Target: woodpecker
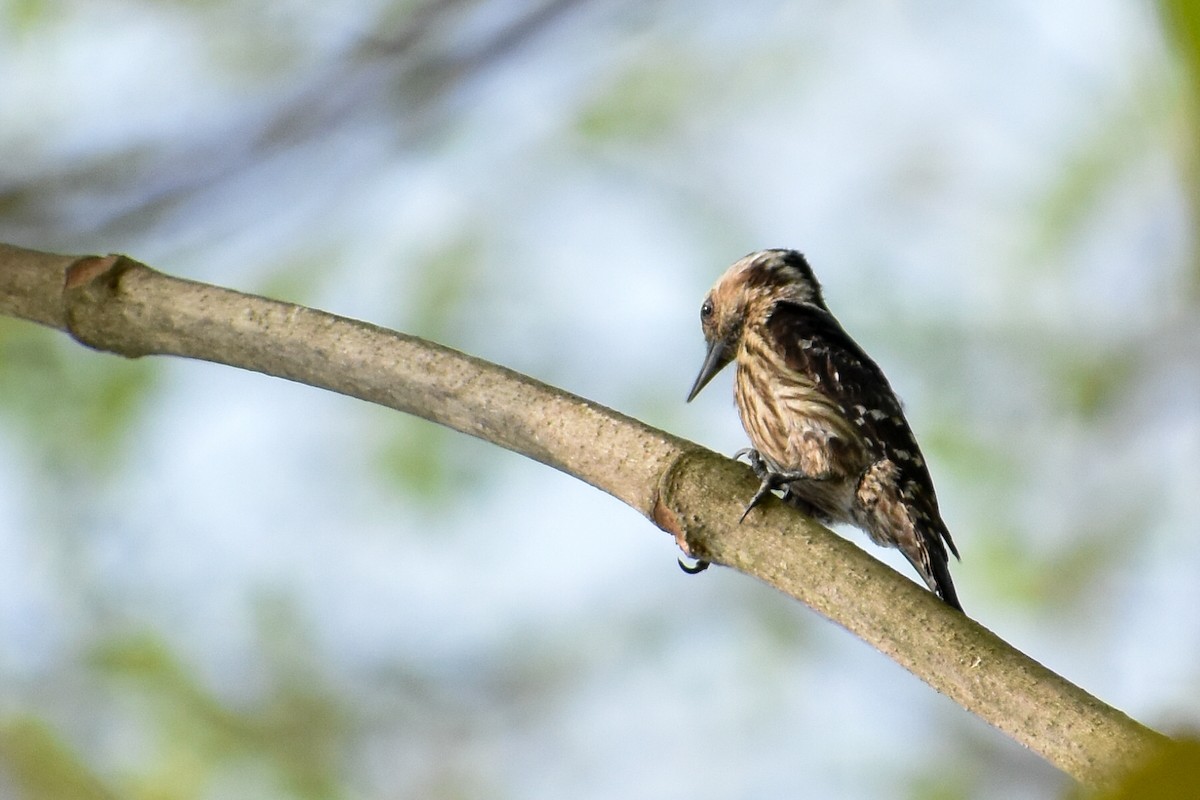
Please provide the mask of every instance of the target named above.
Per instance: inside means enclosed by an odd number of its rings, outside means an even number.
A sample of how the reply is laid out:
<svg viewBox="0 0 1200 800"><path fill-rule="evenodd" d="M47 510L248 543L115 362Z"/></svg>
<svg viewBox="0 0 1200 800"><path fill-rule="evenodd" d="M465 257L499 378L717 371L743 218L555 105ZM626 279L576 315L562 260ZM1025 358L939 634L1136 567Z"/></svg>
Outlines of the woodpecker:
<svg viewBox="0 0 1200 800"><path fill-rule="evenodd" d="M783 490L783 500L825 524L849 523L863 530L875 544L898 548L933 592L952 607L962 611L948 568L948 553L959 554L939 511L931 475L898 399L880 368L844 330L825 304L819 284L803 255L791 249L755 251L736 262L720 277L704 299L699 313L708 352L688 397L689 403L728 363L736 361L735 397L739 415L753 447L737 454L745 457L762 483L743 511L742 519L773 490ZM708 565L702 561L687 571L699 571Z"/></svg>

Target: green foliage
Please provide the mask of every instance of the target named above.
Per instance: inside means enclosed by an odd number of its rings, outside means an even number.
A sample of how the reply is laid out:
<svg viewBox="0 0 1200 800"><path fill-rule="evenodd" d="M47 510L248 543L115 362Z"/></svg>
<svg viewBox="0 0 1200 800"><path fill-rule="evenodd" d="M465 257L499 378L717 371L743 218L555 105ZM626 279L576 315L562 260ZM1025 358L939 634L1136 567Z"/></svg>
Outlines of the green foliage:
<svg viewBox="0 0 1200 800"><path fill-rule="evenodd" d="M1032 273L1061 266L1060 253L1080 237L1091 222L1145 153L1152 149L1152 138L1166 136L1177 109L1158 76L1142 77L1141 88L1126 101L1099 112L1098 117L1072 143L1070 152L1064 154L1055 180L1048 182L1037 206L1030 214L1029 256L1016 262Z"/></svg>
<svg viewBox="0 0 1200 800"><path fill-rule="evenodd" d="M415 284L403 300L412 313L408 324L425 338L441 341L463 322L469 291L479 283L485 244L480 236L471 232L475 226L468 226L468 232L444 243L426 258L422 268L414 273Z"/></svg>
<svg viewBox="0 0 1200 800"><path fill-rule="evenodd" d="M270 642L279 632L267 631L266 647L269 693L267 700L250 709L233 708L208 691L157 638L143 635L110 641L96 650L91 661L96 670L144 701L147 719L161 752L149 771L136 780L140 794L160 800L189 800L205 796L206 787L224 770L245 766L248 758L267 769L288 796L316 800L338 797L337 765L349 718L304 654L312 645L304 641L290 641L285 631L282 641ZM269 614L268 623L288 629L296 624L289 615Z"/></svg>
<svg viewBox="0 0 1200 800"><path fill-rule="evenodd" d="M143 730L150 745L129 774L103 777L68 746L45 721L27 715L0 716L0 787L7 781L18 789L21 800L86 800L128 797L150 800L197 800L209 796L213 785L232 772L243 787L250 774L274 796L321 800L340 797L340 759L351 729L349 712L336 700L337 693L325 683L309 655L313 646L286 605L270 600L259 605L267 694L262 701L242 707L215 696L159 638L149 634L120 636L96 646L86 666L117 702L106 706L100 729L129 729L130 723Z"/></svg>
<svg viewBox="0 0 1200 800"><path fill-rule="evenodd" d="M1141 354L1133 347L1106 351L1086 350L1076 347L1048 356L1046 367L1053 370L1057 377L1058 400L1066 413L1080 420L1093 421L1105 414L1124 407L1131 401L1130 393L1138 384L1133 379L1141 364Z"/></svg>
<svg viewBox="0 0 1200 800"><path fill-rule="evenodd" d="M1160 7L1166 32L1174 46L1187 75L1187 79L1195 99L1200 103L1200 5L1192 0L1160 0Z"/></svg>
<svg viewBox="0 0 1200 800"><path fill-rule="evenodd" d="M691 63L683 53L669 59L658 53L651 61L632 64L580 113L576 129L586 140L608 144L621 139L643 142L656 141L672 136L689 100L694 94L698 64Z"/></svg>
<svg viewBox="0 0 1200 800"><path fill-rule="evenodd" d="M115 797L65 743L43 721L27 716L17 716L0 724L0 786L6 778L15 786L24 800L110 800Z"/></svg>
<svg viewBox="0 0 1200 800"><path fill-rule="evenodd" d="M14 429L26 432L53 463L89 467L99 472L110 469L131 428L152 392L157 371L149 360L130 360L86 350L62 334L11 319L0 320L0 413L14 418Z"/></svg>
<svg viewBox="0 0 1200 800"><path fill-rule="evenodd" d="M447 459L447 446L450 435L445 429L423 420L407 418L399 419L393 413L375 423L386 428L376 446L373 462L380 474L395 482L416 497L423 498L432 504L439 502L446 497L452 486L452 471Z"/></svg>
<svg viewBox="0 0 1200 800"><path fill-rule="evenodd" d="M1175 48L1181 67L1188 102L1182 115L1186 118L1178 127L1178 148L1181 152L1182 172L1188 184L1194 242L1200 242L1200 4L1192 0L1160 0L1159 6L1165 32ZM1193 247L1188 294L1194 302L1200 302L1200 247Z"/></svg>
<svg viewBox="0 0 1200 800"><path fill-rule="evenodd" d="M1171 742L1128 773L1113 791L1096 796L1092 800L1193 800L1200 795L1200 738L1181 738ZM1071 796L1079 797L1080 793L1076 792Z"/></svg>
<svg viewBox="0 0 1200 800"><path fill-rule="evenodd" d="M1024 606L1031 610L1052 609L1069 613L1092 600L1097 588L1097 578L1106 574L1110 566L1129 556L1136 546L1136 540L1127 533L1145 526L1141 508L1126 513L1081 519L1076 522L1082 531L1058 548L1047 547L1046 538L1000 527L974 531L970 556L970 564L984 567L974 573L986 581L989 590L1011 607Z"/></svg>
<svg viewBox="0 0 1200 800"><path fill-rule="evenodd" d="M52 18L54 4L40 0L9 0L4 6L3 10L4 28L8 31L29 32L34 30L40 25Z"/></svg>

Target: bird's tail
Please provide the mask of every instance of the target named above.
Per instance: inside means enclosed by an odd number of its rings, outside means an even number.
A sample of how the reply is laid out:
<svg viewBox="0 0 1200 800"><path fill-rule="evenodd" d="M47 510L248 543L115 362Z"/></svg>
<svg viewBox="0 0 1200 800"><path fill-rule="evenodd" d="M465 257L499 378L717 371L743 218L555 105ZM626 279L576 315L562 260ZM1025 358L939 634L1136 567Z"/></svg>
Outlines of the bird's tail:
<svg viewBox="0 0 1200 800"><path fill-rule="evenodd" d="M909 552L909 548L901 546L900 550L924 580L930 590L941 598L944 602L961 612L965 613L959 600L949 571L947 555L943 552L931 552L927 546L921 546L918 552Z"/></svg>
<svg viewBox="0 0 1200 800"><path fill-rule="evenodd" d="M944 602L961 612L965 613L959 600L948 567L948 559L944 554L939 558L937 554L931 554L929 565L932 575L925 578L932 590L941 597Z"/></svg>

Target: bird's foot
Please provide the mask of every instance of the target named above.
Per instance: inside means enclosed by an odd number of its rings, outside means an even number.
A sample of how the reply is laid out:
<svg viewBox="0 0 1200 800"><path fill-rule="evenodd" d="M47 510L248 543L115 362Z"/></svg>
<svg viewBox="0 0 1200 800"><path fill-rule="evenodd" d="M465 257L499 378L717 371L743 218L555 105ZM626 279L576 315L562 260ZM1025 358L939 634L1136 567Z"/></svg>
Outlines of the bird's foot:
<svg viewBox="0 0 1200 800"><path fill-rule="evenodd" d="M785 488L792 482L808 478L807 474L800 472L781 472L772 470L758 452L752 448L747 448L735 453L734 458L739 459L745 457L749 465L761 482L760 486L748 503L739 519L739 523L775 489Z"/></svg>
<svg viewBox="0 0 1200 800"><path fill-rule="evenodd" d="M756 449L752 448L745 448L736 452L733 456L734 460L740 460L744 457L754 473L760 480L764 480L771 472L764 460Z"/></svg>

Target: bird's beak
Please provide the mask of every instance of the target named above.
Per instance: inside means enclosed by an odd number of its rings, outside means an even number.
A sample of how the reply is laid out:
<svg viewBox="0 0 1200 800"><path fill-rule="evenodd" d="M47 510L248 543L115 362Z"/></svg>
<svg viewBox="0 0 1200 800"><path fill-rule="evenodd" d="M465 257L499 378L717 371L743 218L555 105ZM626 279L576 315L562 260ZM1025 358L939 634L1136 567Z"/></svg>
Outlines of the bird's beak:
<svg viewBox="0 0 1200 800"><path fill-rule="evenodd" d="M717 338L710 345L703 364L687 398L688 403L710 382L713 377L732 360L732 347L725 339Z"/></svg>

